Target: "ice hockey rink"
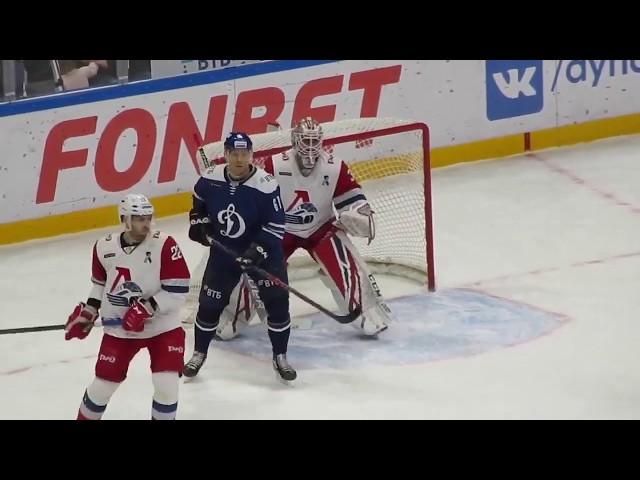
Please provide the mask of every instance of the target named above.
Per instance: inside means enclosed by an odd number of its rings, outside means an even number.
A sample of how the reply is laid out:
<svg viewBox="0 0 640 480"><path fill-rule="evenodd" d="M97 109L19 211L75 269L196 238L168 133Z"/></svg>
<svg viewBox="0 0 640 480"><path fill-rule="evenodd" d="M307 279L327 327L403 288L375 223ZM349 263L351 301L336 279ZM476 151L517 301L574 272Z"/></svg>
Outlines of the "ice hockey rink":
<svg viewBox="0 0 640 480"><path fill-rule="evenodd" d="M294 387L277 383L271 369L268 338L259 325L231 343L213 342L207 363L196 380L181 383L178 419L640 419L640 136L629 136L505 159L458 165L433 171L433 192L437 293L428 293L420 286L392 277L377 277L399 320L377 340L363 339L351 326L342 326L320 315L313 315L313 328L292 330L288 357L300 376ZM62 331L0 335L0 417L4 419L74 419L85 388L91 380L102 331L96 327L87 340L65 342ZM77 301L85 300L89 291L91 244L107 229L0 248L0 328L63 323ZM143 350L133 361L129 375L108 406L104 419L149 419L152 391L148 354ZM193 270L203 249L188 240L186 216L158 220L156 225L176 238ZM316 279L295 285L321 303L332 305L330 294ZM187 359L192 351L193 329L187 335ZM293 312L302 313L302 304L293 299Z"/></svg>

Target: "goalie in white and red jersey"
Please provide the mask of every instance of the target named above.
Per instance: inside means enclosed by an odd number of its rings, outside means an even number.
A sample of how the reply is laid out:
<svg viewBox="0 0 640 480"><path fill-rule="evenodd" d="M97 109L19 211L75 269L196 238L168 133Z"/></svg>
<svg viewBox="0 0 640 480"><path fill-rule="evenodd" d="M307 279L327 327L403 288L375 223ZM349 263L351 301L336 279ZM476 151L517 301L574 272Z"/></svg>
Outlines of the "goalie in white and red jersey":
<svg viewBox="0 0 640 480"><path fill-rule="evenodd" d="M275 177L280 186L282 202L285 207L285 232L283 243L286 259L298 248L305 248L322 269L321 279L331 290L338 306L345 314L360 305L363 314L353 322L365 335L376 335L387 328L391 313L382 298L374 280L347 234L373 241L375 234L373 212L360 186L345 163L323 149L323 133L321 125L312 118L305 118L292 129L292 149L266 160L264 169ZM217 332L218 336L226 341L237 334L239 325L247 324L253 314L254 303L247 278L241 280L222 316Z"/></svg>
<svg viewBox="0 0 640 480"><path fill-rule="evenodd" d="M113 393L126 378L129 365L134 356L143 348L148 349L154 389L151 418L155 420L175 420L177 410L179 379L183 366L185 336L179 311L188 293L190 274L180 249L172 237L157 231L150 231L154 208L145 195L129 194L119 204L120 221L125 225L125 231L107 235L99 239L93 247L92 278L93 287L86 303L80 302L69 317L65 327L65 340L86 338L100 314L104 332L95 368L95 378L85 391L77 416L77 420L97 420L101 418Z"/></svg>

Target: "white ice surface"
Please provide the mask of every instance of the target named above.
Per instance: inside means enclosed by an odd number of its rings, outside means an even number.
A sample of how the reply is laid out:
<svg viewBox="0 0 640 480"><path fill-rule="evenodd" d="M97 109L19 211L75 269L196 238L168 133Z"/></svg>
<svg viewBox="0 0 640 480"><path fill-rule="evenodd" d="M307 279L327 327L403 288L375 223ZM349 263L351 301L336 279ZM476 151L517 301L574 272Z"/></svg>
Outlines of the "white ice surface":
<svg viewBox="0 0 640 480"><path fill-rule="evenodd" d="M410 364L300 368L298 385L288 388L275 382L269 362L213 344L207 364L196 381L181 384L178 418L273 418L640 418L640 136L631 136L502 160L456 166L434 171L435 253L439 296L464 287L523 304L562 319L562 325L545 335L508 347L492 348L481 353ZM86 341L64 342L61 331L0 336L0 418L74 419L82 395L93 374L93 367L101 336L97 328ZM91 246L98 234L107 229L0 248L0 328L62 323L74 305L88 295ZM149 419L152 389L147 352L141 352L133 361L128 378L113 397L104 418ZM187 239L185 216L159 220L157 226L177 238L191 267L198 263L202 250ZM388 276L378 279L387 297L408 296L421 289ZM296 285L322 303L331 303L331 296L315 281ZM192 351L193 330L188 330L188 356ZM433 320L426 311L422 319L427 326ZM303 311L298 300L292 301L295 312ZM363 342L347 333L344 341ZM293 331L290 344L295 348L297 331Z"/></svg>

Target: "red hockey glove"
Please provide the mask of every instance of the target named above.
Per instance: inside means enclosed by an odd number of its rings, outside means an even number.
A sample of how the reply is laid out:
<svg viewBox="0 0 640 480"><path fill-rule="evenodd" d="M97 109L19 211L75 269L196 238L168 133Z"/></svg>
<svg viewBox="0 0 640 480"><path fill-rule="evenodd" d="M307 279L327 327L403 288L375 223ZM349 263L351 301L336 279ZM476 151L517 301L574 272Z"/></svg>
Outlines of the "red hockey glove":
<svg viewBox="0 0 640 480"><path fill-rule="evenodd" d="M136 332L142 332L144 328L144 321L152 317L155 312L150 302L142 298L138 298L133 300L130 307L124 315L123 318L123 322L122 326L124 330Z"/></svg>
<svg viewBox="0 0 640 480"><path fill-rule="evenodd" d="M65 340L69 340L73 338L83 339L87 337L94 325L94 323L98 316L97 310L93 307L82 302L80 302L75 308L69 317L65 325Z"/></svg>

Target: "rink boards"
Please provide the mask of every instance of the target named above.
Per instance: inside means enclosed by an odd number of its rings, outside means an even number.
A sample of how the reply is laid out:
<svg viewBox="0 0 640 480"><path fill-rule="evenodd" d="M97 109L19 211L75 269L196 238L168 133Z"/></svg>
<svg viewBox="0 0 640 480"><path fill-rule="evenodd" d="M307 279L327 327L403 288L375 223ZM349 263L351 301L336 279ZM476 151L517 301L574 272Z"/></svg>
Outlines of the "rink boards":
<svg viewBox="0 0 640 480"><path fill-rule="evenodd" d="M152 198L160 217L185 212L190 206L190 190L198 175L194 153L199 142L215 142L231 129L262 133L273 120L284 126L305 115L313 115L321 121L363 117L393 117L424 122L430 125L433 167L510 155L606 137L640 132L640 65L634 60L543 60L389 61L273 61L257 64L35 98L0 105L0 139L4 148L0 166L0 245L117 224L114 205L126 191L138 191Z"/></svg>

